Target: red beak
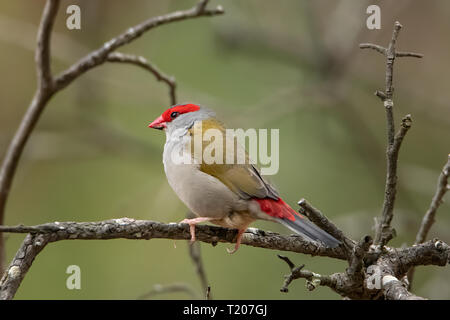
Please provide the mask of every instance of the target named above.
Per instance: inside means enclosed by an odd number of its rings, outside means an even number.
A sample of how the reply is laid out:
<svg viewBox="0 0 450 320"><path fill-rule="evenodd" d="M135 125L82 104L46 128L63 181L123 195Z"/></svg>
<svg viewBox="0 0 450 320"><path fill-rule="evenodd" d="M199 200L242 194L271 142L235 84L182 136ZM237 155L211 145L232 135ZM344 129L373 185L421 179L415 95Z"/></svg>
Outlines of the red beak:
<svg viewBox="0 0 450 320"><path fill-rule="evenodd" d="M166 124L166 123L162 116L160 116L156 119L151 123L150 123L148 127L151 128L157 129L161 130L167 127Z"/></svg>

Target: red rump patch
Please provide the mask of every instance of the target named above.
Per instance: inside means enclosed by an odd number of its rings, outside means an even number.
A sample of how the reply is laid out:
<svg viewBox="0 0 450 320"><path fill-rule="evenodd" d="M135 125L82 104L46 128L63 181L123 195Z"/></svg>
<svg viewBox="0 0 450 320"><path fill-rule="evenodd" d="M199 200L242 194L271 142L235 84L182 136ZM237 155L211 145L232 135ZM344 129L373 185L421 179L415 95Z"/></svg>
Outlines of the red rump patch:
<svg viewBox="0 0 450 320"><path fill-rule="evenodd" d="M280 198L276 200L270 198L260 199L255 199L259 203L261 210L271 216L276 218L287 219L292 221L296 220L294 214L303 219L303 216L298 213L294 210Z"/></svg>
<svg viewBox="0 0 450 320"><path fill-rule="evenodd" d="M193 104L187 104L183 105L178 105L174 107L168 109L161 115L165 122L171 122L172 120L171 115L173 112L177 112L180 114L188 113L189 112L197 111L201 108L197 105Z"/></svg>

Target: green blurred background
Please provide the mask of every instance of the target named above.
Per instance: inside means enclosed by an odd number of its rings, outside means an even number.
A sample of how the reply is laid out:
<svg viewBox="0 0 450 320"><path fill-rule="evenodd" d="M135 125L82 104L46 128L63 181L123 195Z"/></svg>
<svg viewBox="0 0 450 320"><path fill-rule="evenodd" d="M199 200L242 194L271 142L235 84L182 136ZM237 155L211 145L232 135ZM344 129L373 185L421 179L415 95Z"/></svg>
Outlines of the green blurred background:
<svg viewBox="0 0 450 320"><path fill-rule="evenodd" d="M319 208L355 240L372 231L374 217L380 214L385 180L385 114L382 105L372 92L384 88L384 58L373 51L362 51L358 47L359 42L372 42L384 45L389 41L394 20L399 20L404 26L398 45L401 50L417 51L426 55L422 60L406 58L397 61L395 69L395 113L397 124L403 115L411 112L414 123L404 142L399 161L399 194L393 224L399 236L392 241L391 245L411 244L435 190L437 178L450 152L449 60L450 1L377 1L382 11L382 29L371 31L365 27L366 9L373 1L352 0L212 1L210 5L223 5L226 15L179 22L154 29L120 51L144 56L178 81L178 102L194 102L214 108L230 128L280 128L280 171L270 178L278 187L285 200L295 208L298 200L303 197ZM6 224L37 224L54 221L92 221L123 217L171 222L183 220L186 209L167 184L162 165L164 134L147 128L147 124L169 106L168 88L147 72L131 65L105 64L84 75L50 101L22 157L7 206ZM156 240L146 241L63 241L51 244L38 256L15 297L23 299L133 299L151 290L155 284L185 283L204 295L184 241ZM114 0L76 1L61 2L52 40L52 67L56 74L112 37L149 17L191 7L195 1L140 0L124 1ZM0 154L1 158L31 99L36 86L34 52L36 33L44 1L17 0L0 2ZM202 243L202 256L215 299L340 299L326 287L307 292L304 280L295 281L286 295L279 291L288 266L275 255L280 252L243 246L235 255L227 255L224 243L214 247ZM417 269L413 292L431 298L450 298L450 268L425 267ZM347 264L330 259L287 253L292 260L318 273L327 274L344 270ZM449 241L450 205L444 202L429 236ZM72 3L81 6L81 30L67 30L65 9ZM72 263L81 267L81 290L67 290L65 269ZM24 236L11 234L7 237L7 257L10 262ZM287 234L288 230L276 224L260 222L252 226ZM154 296L162 299L189 298L184 292Z"/></svg>

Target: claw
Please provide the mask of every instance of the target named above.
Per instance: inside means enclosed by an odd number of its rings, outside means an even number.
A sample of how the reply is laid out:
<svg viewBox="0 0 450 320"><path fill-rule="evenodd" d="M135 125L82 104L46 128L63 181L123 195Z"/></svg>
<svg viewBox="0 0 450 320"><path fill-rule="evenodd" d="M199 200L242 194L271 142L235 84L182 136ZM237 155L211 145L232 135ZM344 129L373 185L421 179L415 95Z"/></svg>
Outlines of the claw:
<svg viewBox="0 0 450 320"><path fill-rule="evenodd" d="M226 248L226 250L229 254L233 254L234 253L238 250L238 246L236 246L232 249L228 248Z"/></svg>
<svg viewBox="0 0 450 320"><path fill-rule="evenodd" d="M228 248L226 249L229 254L232 254L236 252L239 248L241 243L242 237L244 233L246 230L246 228L242 229L240 229L237 236L235 247L232 249Z"/></svg>

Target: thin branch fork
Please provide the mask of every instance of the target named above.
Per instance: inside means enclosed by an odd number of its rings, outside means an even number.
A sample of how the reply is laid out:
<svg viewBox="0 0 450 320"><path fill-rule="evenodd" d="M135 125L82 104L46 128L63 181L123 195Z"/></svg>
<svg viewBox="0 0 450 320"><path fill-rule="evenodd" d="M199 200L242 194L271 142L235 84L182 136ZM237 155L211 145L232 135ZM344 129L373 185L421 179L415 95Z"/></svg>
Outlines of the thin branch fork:
<svg viewBox="0 0 450 320"><path fill-rule="evenodd" d="M375 44L367 43L360 44L360 49L372 49L382 54L386 57L386 65L385 88L385 92L377 91L375 94L383 101L386 112L387 124L387 148L386 152L387 170L385 189L385 193L381 218L377 223L375 238L375 244L382 246L395 236L395 230L391 227L391 223L393 216L393 212L397 189L397 167L398 155L402 140L411 126L411 116L407 115L403 120L399 132L395 135L395 126L393 108L394 107L393 98L394 89L393 84L394 62L397 57L410 57L423 58L422 54L411 52L396 51L396 43L402 26L398 21L395 22L391 40L387 48Z"/></svg>
<svg viewBox="0 0 450 320"><path fill-rule="evenodd" d="M296 268L294 264L287 256L277 255L277 257L286 262L290 269L291 273L285 276L285 280L283 285L280 291L287 294L289 284L294 280L302 278L306 279L307 281L306 285L309 291L313 290L318 286L327 286L334 289L336 285L336 280L331 277L333 276L325 276L303 269L305 266L304 264L297 267Z"/></svg>
<svg viewBox="0 0 450 320"><path fill-rule="evenodd" d="M310 291L314 290L317 286L327 286L337 293L345 297L349 297L361 299L365 291L364 282L365 277L363 260L372 243L372 240L370 236L364 236L357 244L353 246L353 251L351 256L349 259L349 266L344 273L335 273L328 276L321 275L304 269L304 264L296 267L288 257L277 255L277 257L286 262L291 270L290 274L285 276L285 280L280 292L288 292L288 287L291 282L296 279L303 278L307 280L306 285L307 289Z"/></svg>

